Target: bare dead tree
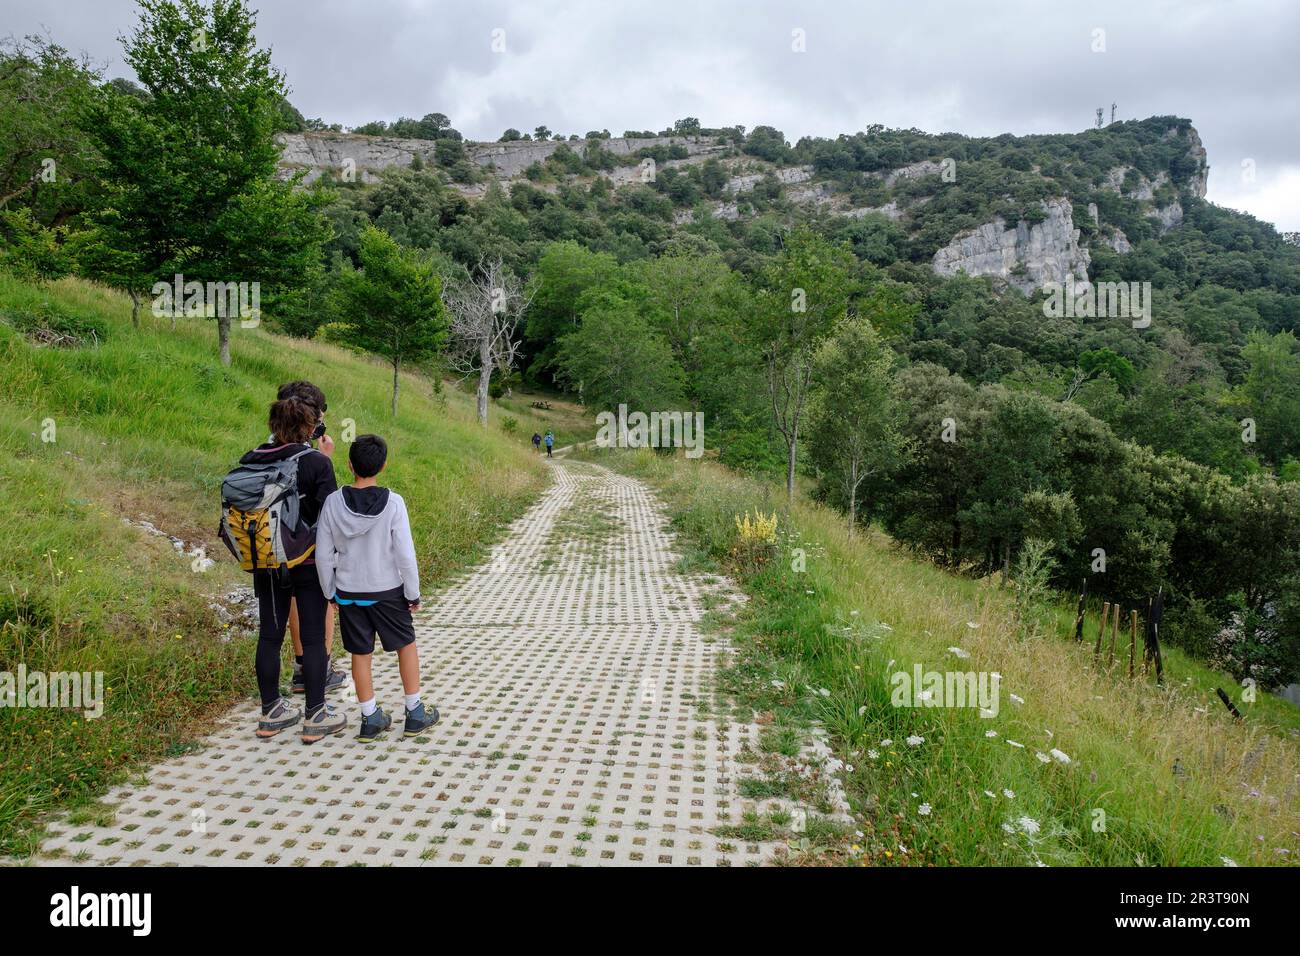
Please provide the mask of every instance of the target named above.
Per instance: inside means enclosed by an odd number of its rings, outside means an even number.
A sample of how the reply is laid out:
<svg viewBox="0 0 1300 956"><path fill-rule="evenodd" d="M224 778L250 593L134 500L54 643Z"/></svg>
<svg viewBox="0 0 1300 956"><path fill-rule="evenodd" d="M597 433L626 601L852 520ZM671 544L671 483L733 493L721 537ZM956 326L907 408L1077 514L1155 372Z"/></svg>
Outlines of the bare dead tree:
<svg viewBox="0 0 1300 956"><path fill-rule="evenodd" d="M487 424L489 388L493 373L506 374L512 369L521 344L519 326L534 294L498 257L479 259L468 279L452 278L444 280L443 299L451 318L448 356L450 367L465 377L477 374L477 413L480 424Z"/></svg>

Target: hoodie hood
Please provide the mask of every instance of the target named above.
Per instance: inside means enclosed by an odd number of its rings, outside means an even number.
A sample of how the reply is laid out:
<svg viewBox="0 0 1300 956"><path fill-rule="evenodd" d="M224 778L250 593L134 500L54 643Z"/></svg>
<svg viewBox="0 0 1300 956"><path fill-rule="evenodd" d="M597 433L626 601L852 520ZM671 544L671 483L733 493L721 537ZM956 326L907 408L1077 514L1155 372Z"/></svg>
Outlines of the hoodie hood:
<svg viewBox="0 0 1300 956"><path fill-rule="evenodd" d="M388 506L390 494L388 488L374 486L362 489L346 486L341 491L341 507L331 508L331 516L336 532L344 538L355 538L365 534L378 525Z"/></svg>

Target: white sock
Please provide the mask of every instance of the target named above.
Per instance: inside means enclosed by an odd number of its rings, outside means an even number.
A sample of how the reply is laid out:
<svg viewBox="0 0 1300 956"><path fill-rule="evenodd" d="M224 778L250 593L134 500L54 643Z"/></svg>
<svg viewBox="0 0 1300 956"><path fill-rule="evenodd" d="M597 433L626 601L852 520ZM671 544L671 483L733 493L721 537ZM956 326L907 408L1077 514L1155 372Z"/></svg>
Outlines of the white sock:
<svg viewBox="0 0 1300 956"><path fill-rule="evenodd" d="M374 714L377 710L376 699L373 697L366 701L360 701L360 706L363 717L368 717Z"/></svg>
<svg viewBox="0 0 1300 956"><path fill-rule="evenodd" d="M407 710L412 710L419 706L421 700L419 692L416 693L404 695L405 701L405 706Z"/></svg>

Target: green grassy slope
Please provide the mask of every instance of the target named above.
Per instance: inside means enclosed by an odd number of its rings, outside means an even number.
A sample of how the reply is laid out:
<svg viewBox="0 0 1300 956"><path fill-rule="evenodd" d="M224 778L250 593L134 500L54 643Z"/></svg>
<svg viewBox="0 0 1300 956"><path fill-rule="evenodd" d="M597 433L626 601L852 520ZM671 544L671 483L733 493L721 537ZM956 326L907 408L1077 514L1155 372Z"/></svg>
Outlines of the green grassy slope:
<svg viewBox="0 0 1300 956"><path fill-rule="evenodd" d="M351 418L358 434L374 431L390 440L390 464L383 479L408 501L426 591L473 560L544 487L546 473L527 444L531 418L510 436L495 422L480 429L468 399L454 388L437 395L427 378L405 375L398 417L388 414L391 374L387 367L327 345L275 337L261 330L234 330L232 367L217 363L213 323L142 318L142 329L132 329L128 300L81 281L67 280L40 289L0 275L0 671L104 671L108 702L103 718L86 721L79 711L0 708L0 853L30 850L42 812L82 803L144 761L186 747L207 716L255 689L251 665L252 639L232 639L209 604L248 580L216 539L219 481L241 453L266 438L266 409L283 381L305 378L320 384L330 400L327 420L336 439ZM100 344L69 348L40 347L14 329L36 312L99 326ZM166 540L124 523L145 520L217 561L212 569L200 572ZM347 480L346 445L340 440L335 455L340 481Z"/></svg>
<svg viewBox="0 0 1300 956"><path fill-rule="evenodd" d="M1242 701L1240 686L1171 648L1166 651L1166 687L1126 676L1127 623L1121 632L1124 666L1094 664L1095 610L1082 648L1073 642L1073 608L1055 604L1017 608L1013 591L951 574L897 549L883 535L848 537L841 515L801 501L785 517L783 489L707 464L644 454L588 451L581 455L643 477L658 487L695 567L713 565L737 575L753 599L732 630L741 655L723 684L739 694L745 713L765 714L767 750L794 753L791 743L816 720L827 730L838 756L852 767L845 782L862 834L824 847L832 860L875 864L1222 865L1224 857L1243 865L1288 865L1300 857L1300 758L1297 708L1262 693L1254 704ZM1001 673L1001 707L991 720L971 708L892 706L890 676L920 663L926 671ZM778 514L778 542L762 568L736 564L736 515L755 510ZM1246 718L1236 724L1213 693L1217 685L1229 691ZM753 829L780 828L776 820L754 819ZM804 552L807 570L797 571L796 548Z"/></svg>

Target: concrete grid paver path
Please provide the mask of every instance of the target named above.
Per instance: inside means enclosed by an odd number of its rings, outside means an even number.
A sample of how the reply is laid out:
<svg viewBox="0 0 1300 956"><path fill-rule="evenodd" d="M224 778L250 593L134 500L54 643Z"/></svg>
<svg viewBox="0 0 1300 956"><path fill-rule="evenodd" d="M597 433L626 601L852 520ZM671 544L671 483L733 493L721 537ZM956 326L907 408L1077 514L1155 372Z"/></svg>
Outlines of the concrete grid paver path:
<svg viewBox="0 0 1300 956"><path fill-rule="evenodd" d="M554 461L552 485L482 564L445 591L417 620L425 699L439 705L443 720L428 736L409 741L392 732L380 743L365 746L354 739L357 711L350 685L331 696L349 713L349 733L307 747L292 733L265 742L254 737L255 702L234 708L201 749L151 768L146 785L119 787L104 799L118 808L109 826L55 824L43 848L42 861L129 865L738 865L763 861L773 848L714 836L712 828L741 819L737 755L746 745L757 751L757 726L702 718L699 705L728 646L703 635L699 626L710 590L727 600L726 582L679 574L664 515L643 484L592 465ZM400 727L401 691L395 655L375 655L376 697Z"/></svg>

